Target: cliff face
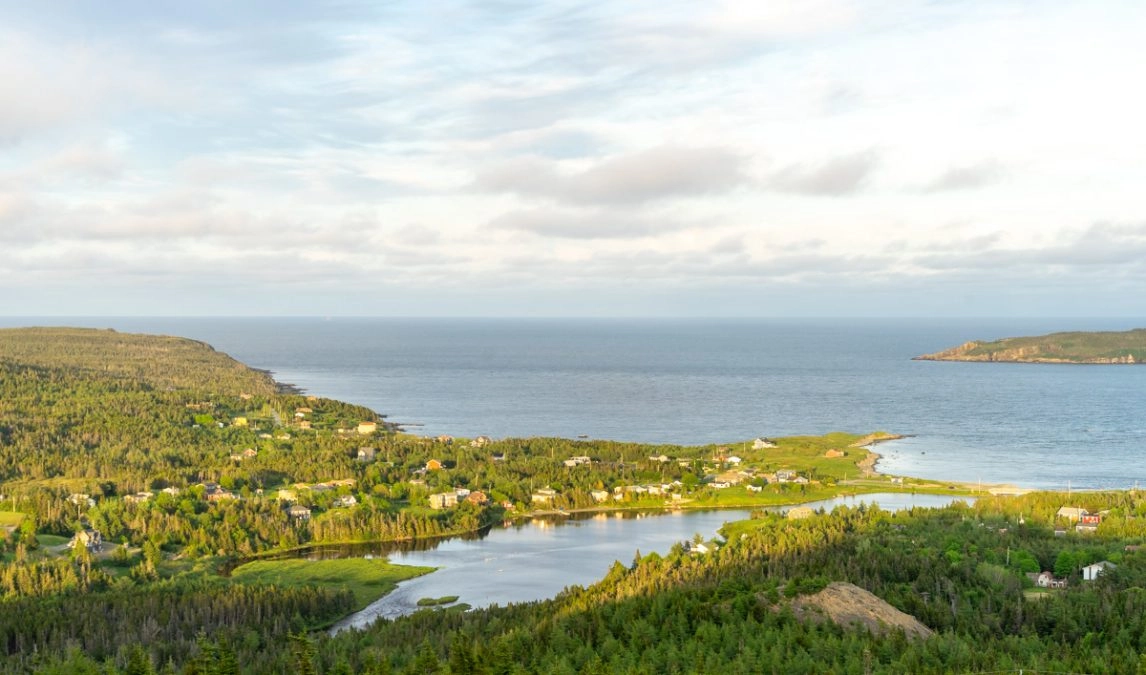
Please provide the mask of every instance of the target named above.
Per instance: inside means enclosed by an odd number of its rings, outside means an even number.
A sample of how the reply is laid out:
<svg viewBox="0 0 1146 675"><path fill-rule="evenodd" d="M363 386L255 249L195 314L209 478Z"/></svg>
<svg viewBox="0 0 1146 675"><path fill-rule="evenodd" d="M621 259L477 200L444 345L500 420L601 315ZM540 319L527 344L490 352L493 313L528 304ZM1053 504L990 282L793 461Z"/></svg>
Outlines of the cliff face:
<svg viewBox="0 0 1146 675"><path fill-rule="evenodd" d="M995 341L973 341L939 352L917 356L915 360L1086 364L1137 364L1146 360L1146 328L1122 332L1068 333L1058 333L1045 336L1007 338Z"/></svg>

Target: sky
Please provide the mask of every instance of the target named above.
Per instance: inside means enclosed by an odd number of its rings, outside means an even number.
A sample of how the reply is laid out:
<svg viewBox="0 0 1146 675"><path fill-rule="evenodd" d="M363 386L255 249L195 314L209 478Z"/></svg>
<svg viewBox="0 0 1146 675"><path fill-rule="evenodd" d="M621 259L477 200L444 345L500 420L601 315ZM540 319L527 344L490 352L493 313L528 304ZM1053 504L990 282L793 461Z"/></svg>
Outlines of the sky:
<svg viewBox="0 0 1146 675"><path fill-rule="evenodd" d="M470 2L223 1L61 1L0 5L0 315L604 316L1146 316L1146 45L1146 2L795 0L744 2L489 0Z"/></svg>

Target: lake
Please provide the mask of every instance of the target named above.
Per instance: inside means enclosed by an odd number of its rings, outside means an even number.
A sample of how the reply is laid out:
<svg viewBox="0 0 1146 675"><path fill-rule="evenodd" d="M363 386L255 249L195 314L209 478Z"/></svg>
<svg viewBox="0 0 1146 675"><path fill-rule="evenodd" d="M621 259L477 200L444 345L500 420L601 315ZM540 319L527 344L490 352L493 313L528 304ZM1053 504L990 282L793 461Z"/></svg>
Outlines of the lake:
<svg viewBox="0 0 1146 675"><path fill-rule="evenodd" d="M405 551L386 545L375 547L373 555L387 555L393 563L439 567L436 572L400 583L395 591L335 625L332 631L365 626L379 618L396 618L418 610L418 599L459 595L459 601L477 607L550 599L570 585L587 586L603 578L615 560L628 565L637 553L667 553L674 543L691 540L696 533L710 540L726 522L750 518L749 510L720 510L714 511L620 512L537 518L492 529L483 536L450 538ZM961 499L944 496L884 493L811 502L807 506L829 510L838 506L877 503L886 510L893 511L915 507L941 507ZM344 548L348 554L362 555L366 552L361 546ZM337 548L328 548L316 553L317 557L337 555ZM792 507L775 507L780 513Z"/></svg>

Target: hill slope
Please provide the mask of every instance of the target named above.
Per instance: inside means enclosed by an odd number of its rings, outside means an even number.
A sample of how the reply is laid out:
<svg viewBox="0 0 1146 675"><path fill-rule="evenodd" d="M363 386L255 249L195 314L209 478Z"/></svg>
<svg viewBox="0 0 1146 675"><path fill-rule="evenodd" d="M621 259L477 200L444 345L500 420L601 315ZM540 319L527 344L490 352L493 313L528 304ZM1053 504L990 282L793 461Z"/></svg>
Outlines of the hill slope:
<svg viewBox="0 0 1146 675"><path fill-rule="evenodd" d="M1014 337L991 341L973 341L939 352L917 356L916 360L1008 362L1037 363L1121 364L1136 364L1146 361L1146 328L1120 332L1064 332L1034 337Z"/></svg>

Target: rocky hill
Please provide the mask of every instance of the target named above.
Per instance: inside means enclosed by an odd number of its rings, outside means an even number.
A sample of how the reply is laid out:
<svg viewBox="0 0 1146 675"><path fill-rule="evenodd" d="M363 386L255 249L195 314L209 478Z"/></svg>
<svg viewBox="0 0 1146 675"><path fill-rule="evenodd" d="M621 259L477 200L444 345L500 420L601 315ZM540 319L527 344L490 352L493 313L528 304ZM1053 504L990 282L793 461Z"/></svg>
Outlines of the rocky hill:
<svg viewBox="0 0 1146 675"><path fill-rule="evenodd" d="M939 352L917 356L915 360L1048 363L1106 364L1136 364L1146 361L1146 328L1120 332L1064 332L1035 337L1014 337L991 341L973 341Z"/></svg>

